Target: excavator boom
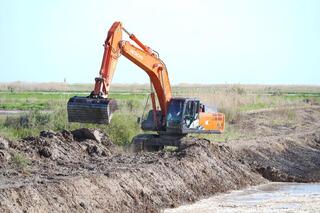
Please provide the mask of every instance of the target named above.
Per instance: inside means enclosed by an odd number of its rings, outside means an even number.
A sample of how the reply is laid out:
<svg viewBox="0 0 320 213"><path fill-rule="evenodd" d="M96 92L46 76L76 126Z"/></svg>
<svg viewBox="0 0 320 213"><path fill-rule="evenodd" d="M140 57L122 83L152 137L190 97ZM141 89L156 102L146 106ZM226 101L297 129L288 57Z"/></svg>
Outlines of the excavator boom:
<svg viewBox="0 0 320 213"><path fill-rule="evenodd" d="M104 44L104 52L99 76L95 80L95 85L94 89L88 97L74 97L69 100L68 105L68 118L69 122L96 123L104 123L108 124L111 120L112 114L117 108L117 103L113 100L108 98L110 87L118 59L122 55L127 58L147 73L158 98L158 102L160 106L162 118L166 116L168 104L172 97L171 87L166 66L156 53L150 48L144 45L135 35L131 34L122 26L121 22L115 22L110 29ZM165 123L159 121L156 108L155 94L151 91L151 95L154 115L154 121L160 130L165 124ZM122 41L122 33L123 31L128 34L129 38L137 44L141 48L139 48L127 41Z"/></svg>

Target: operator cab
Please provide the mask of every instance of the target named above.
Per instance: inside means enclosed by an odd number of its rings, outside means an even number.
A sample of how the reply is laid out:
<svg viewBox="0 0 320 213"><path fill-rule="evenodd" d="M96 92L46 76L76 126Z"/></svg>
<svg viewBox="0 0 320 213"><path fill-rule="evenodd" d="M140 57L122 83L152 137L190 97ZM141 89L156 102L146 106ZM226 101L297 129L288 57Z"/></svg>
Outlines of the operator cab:
<svg viewBox="0 0 320 213"><path fill-rule="evenodd" d="M219 134L223 132L224 128L224 115L221 113L213 112L209 112L205 107L198 99L190 98L172 98L168 105L168 109L167 113L165 117L162 116L161 111L157 110L156 115L158 122L158 128L155 124L154 119L154 114L151 109L148 114L147 119L142 121L141 128L146 131L156 131L160 134L175 135L185 135L189 133Z"/></svg>
<svg viewBox="0 0 320 213"><path fill-rule="evenodd" d="M178 133L183 134L187 133L191 130L197 130L200 128L199 123L199 114L202 109L201 108L200 100L188 98L173 98L169 103L169 105L166 120L166 131L169 133Z"/></svg>
<svg viewBox="0 0 320 213"><path fill-rule="evenodd" d="M156 114L159 124L165 124L164 129L158 129L155 125L153 112L151 109L149 112L146 120L143 120L141 124L142 129L146 131L155 131L162 132L164 131L170 134L186 134L185 130L192 129L196 130L198 128L199 124L200 101L196 99L184 98L173 98L169 103L166 117L163 118L160 111L157 110Z"/></svg>

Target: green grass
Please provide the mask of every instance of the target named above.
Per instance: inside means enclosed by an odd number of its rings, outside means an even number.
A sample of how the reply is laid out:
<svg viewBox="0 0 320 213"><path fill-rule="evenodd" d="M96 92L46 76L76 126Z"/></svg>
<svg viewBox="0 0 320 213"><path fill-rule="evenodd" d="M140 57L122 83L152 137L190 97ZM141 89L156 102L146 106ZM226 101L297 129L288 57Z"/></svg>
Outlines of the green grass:
<svg viewBox="0 0 320 213"><path fill-rule="evenodd" d="M139 125L136 122L136 118L141 116L144 108L145 102L148 94L140 92L131 92L128 88L125 90L130 92L113 92L109 97L115 99L119 102L120 109L115 113L111 125L96 125L88 124L68 123L67 118L66 104L70 97L76 96L86 96L90 93L64 92L0 92L0 109L13 110L25 110L30 112L19 115L0 116L0 135L12 138L18 138L33 135L38 135L41 130L48 130L59 131L65 129L70 130L82 127L95 128L99 128L105 131L115 143L122 145L130 143L132 137L141 132ZM226 141L242 136L241 131L235 128L232 124L237 122L241 118L241 114L246 111L269 108L271 107L304 104L306 99L310 100L313 103L320 103L320 93L315 92L297 93L290 91L290 93L261 91L255 94L252 90L245 89L238 86L234 86L224 90L220 88L211 88L201 87L197 88L187 87L174 87L174 94L187 97L198 97L206 103L206 101L214 100L213 104L218 106L219 111L225 113L226 121L226 129L224 133L220 135L199 135L214 141ZM288 120L295 120L295 115L287 111ZM49 110L48 112L43 110Z"/></svg>
<svg viewBox="0 0 320 213"><path fill-rule="evenodd" d="M47 103L39 103L29 102L31 103L25 102L9 102L0 105L0 108L6 110L43 110L52 108L50 104L51 103L45 102Z"/></svg>
<svg viewBox="0 0 320 213"><path fill-rule="evenodd" d="M291 93L289 94L285 94L274 96L267 95L269 96L257 95L256 97L256 101L255 103L251 103L245 104L239 106L239 110L242 112L261 109L266 109L283 105L297 104L301 104L305 102L307 99L314 103L320 103L320 93L304 94L296 93L298 94ZM262 99L267 99L267 101Z"/></svg>
<svg viewBox="0 0 320 213"><path fill-rule="evenodd" d="M54 109L58 106L65 106L70 97L77 96L86 96L89 94L77 93L68 93L46 92L0 92L0 109L9 110L49 110ZM126 93L113 93L108 97L113 99L122 100L141 100L145 98L147 94L141 93L134 94Z"/></svg>
<svg viewBox="0 0 320 213"><path fill-rule="evenodd" d="M116 98L119 104L119 110L114 115L111 125L78 124L80 123L69 123L67 119L67 111L66 103L69 97L61 103L51 106L50 111L43 111L32 108L28 108L28 112L17 115L4 115L0 116L0 135L13 139L34 135L39 135L39 131L46 130L60 131L65 129L70 130L76 129L81 127L90 128L98 128L104 130L114 142L120 145L127 144L131 142L132 137L140 133L140 128L136 121L136 117L141 116L143 107L145 103L144 102L145 95L138 94L130 95L117 94L112 96ZM25 96L18 94L22 100Z"/></svg>
<svg viewBox="0 0 320 213"><path fill-rule="evenodd" d="M29 159L27 157L20 153L15 153L11 159L11 161L18 169L22 169L23 170L31 163Z"/></svg>
<svg viewBox="0 0 320 213"><path fill-rule="evenodd" d="M19 138L34 135L38 135L40 131L47 130L60 131L64 129L70 130L82 127L103 129L111 138L116 144L127 144L131 142L131 138L140 132L140 128L136 122L136 117L141 116L147 95L143 93L112 93L109 97L117 100L119 104L120 108L117 113L113 116L113 122L109 125L99 125L87 124L69 123L67 120L67 102L71 96L85 96L88 94L70 93L46 92L0 92L0 109L11 110L24 110L29 111L23 114L17 115L0 116L0 134L9 138ZM49 110L47 112L42 110Z"/></svg>
<svg viewBox="0 0 320 213"><path fill-rule="evenodd" d="M247 133L246 135L242 134L240 130L236 128L232 125L227 125L225 129L224 133L220 134L194 134L193 136L207 139L214 142L226 142L229 140L236 139L240 137L244 137L245 136L249 138L250 137Z"/></svg>

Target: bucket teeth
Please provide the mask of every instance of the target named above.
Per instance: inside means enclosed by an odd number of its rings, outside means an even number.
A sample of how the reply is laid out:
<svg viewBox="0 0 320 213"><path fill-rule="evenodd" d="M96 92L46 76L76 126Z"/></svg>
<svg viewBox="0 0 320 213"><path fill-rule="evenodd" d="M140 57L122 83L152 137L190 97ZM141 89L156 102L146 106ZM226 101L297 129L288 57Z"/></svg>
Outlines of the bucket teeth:
<svg viewBox="0 0 320 213"><path fill-rule="evenodd" d="M71 122L85 123L102 124L109 124L111 120L112 116L112 114L117 108L117 104L115 100L111 99L102 99L83 97L78 97L76 96L69 99L67 107L68 115L68 121Z"/></svg>

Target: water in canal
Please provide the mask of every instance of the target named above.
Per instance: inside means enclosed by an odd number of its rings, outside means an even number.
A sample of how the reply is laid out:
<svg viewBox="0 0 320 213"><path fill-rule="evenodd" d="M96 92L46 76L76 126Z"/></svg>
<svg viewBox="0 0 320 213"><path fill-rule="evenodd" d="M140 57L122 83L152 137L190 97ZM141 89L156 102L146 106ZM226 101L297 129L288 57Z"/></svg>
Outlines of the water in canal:
<svg viewBox="0 0 320 213"><path fill-rule="evenodd" d="M320 183L271 183L253 187L242 190L232 191L228 193L219 194L210 198L201 200L191 205L184 205L174 209L167 209L163 212L170 213L181 213L202 212L206 213L211 212L320 212Z"/></svg>

